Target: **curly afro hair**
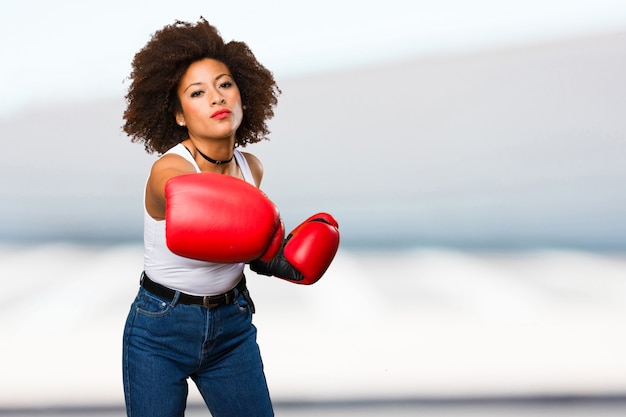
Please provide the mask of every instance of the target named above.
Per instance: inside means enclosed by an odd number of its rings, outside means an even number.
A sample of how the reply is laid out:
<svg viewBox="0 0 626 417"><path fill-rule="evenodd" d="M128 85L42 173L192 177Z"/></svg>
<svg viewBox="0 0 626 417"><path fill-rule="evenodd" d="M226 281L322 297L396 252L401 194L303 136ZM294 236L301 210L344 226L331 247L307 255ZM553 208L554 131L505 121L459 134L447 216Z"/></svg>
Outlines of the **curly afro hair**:
<svg viewBox="0 0 626 417"><path fill-rule="evenodd" d="M148 153L156 152L162 154L188 137L187 129L176 124L175 114L181 107L176 91L181 78L192 63L207 58L215 59L222 62L229 68L240 91L242 102L246 108L242 122L236 133L236 146L244 147L248 144L255 143L267 138L269 132L266 122L273 117L278 96L281 92L276 83L272 73L259 63L247 45L243 42L233 41L225 43L217 29L208 23L203 17L195 24L178 20L154 33L148 43L134 56L130 77L131 83L126 96L127 106L123 116L125 122L122 129L130 136L132 142L142 142Z"/></svg>

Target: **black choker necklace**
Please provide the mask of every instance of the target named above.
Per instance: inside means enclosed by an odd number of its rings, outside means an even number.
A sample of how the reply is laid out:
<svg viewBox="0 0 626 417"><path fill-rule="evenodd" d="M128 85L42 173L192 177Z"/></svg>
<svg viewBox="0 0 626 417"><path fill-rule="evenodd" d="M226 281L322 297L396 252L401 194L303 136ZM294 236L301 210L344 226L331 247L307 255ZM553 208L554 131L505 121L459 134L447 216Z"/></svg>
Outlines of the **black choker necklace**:
<svg viewBox="0 0 626 417"><path fill-rule="evenodd" d="M204 154L198 149L196 147L197 152L207 161L214 164L219 165L226 164L232 161L234 154L229 159L225 160L217 160L213 159L208 156Z"/></svg>

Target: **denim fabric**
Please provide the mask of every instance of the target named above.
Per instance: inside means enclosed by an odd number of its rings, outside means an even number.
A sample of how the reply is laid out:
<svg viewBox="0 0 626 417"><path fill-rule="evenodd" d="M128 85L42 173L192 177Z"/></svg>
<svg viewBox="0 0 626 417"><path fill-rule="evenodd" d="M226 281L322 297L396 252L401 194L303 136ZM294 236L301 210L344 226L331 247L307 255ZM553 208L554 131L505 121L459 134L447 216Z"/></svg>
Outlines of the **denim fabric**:
<svg viewBox="0 0 626 417"><path fill-rule="evenodd" d="M124 391L128 417L179 417L184 415L188 391L187 377L195 382L213 417L274 416L256 338L256 329L252 323L252 315L248 303L242 294L238 294L236 302L209 309L202 306L177 304L179 292L170 303L140 287L127 319L123 341L123 363Z"/></svg>

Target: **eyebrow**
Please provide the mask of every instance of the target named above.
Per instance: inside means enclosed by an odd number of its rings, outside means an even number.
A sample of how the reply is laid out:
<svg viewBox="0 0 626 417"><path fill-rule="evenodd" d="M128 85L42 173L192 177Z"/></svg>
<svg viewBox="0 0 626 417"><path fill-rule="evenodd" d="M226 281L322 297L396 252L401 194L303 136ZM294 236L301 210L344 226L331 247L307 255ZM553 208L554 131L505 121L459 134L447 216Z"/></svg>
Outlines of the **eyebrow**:
<svg viewBox="0 0 626 417"><path fill-rule="evenodd" d="M190 88L193 86L195 86L203 84L203 82L198 81L200 82L195 82L188 85L183 92L185 92ZM216 81L225 76L228 76L232 78L232 75L228 73L223 73L215 77L214 81Z"/></svg>

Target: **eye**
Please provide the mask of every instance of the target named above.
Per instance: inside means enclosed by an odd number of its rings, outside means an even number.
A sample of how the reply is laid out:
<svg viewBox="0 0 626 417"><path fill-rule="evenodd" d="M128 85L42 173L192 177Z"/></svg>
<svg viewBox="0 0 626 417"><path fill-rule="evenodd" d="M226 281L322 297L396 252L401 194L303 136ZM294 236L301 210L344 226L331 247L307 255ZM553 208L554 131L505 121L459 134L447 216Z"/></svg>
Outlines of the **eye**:
<svg viewBox="0 0 626 417"><path fill-rule="evenodd" d="M195 98L200 96L205 92L201 90L197 90L199 91L193 91L190 95L190 97Z"/></svg>
<svg viewBox="0 0 626 417"><path fill-rule="evenodd" d="M233 83L234 82L228 81L226 81L224 82L219 85L221 89L222 88L227 88L232 87Z"/></svg>

